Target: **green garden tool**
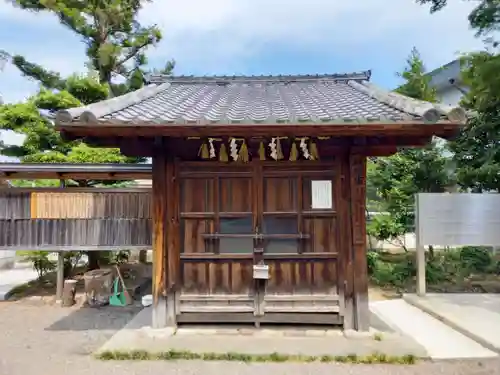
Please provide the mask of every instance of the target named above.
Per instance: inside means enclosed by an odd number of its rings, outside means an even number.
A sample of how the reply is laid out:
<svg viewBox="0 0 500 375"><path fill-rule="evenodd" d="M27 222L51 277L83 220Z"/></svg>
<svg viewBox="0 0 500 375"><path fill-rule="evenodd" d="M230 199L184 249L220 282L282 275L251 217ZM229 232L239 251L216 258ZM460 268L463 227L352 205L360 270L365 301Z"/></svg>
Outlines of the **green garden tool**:
<svg viewBox="0 0 500 375"><path fill-rule="evenodd" d="M113 306L120 306L122 307L127 305L127 300L125 294L127 292L122 289L122 291L119 291L119 287L120 279L116 277L113 284L113 292L109 299L109 304Z"/></svg>
<svg viewBox="0 0 500 375"><path fill-rule="evenodd" d="M125 285L125 283L121 275L120 271L118 267L117 268L118 277L115 278L113 285L113 294L110 296L109 303L112 306L118 306L122 307L128 305L130 301L130 297ZM119 284L121 284L121 292L119 289Z"/></svg>

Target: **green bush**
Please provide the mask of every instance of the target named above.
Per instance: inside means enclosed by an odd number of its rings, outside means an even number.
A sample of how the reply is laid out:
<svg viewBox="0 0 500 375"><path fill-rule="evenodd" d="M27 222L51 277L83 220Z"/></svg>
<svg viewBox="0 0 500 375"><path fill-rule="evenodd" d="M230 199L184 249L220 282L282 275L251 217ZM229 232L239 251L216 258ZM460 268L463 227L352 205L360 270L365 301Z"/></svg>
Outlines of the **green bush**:
<svg viewBox="0 0 500 375"><path fill-rule="evenodd" d="M458 283L469 277L472 272L485 273L496 273L500 274L500 262L494 262L490 253L487 248L481 247L465 247L463 248L436 252L432 257L427 254L426 261L426 280L429 285L435 285L441 283ZM367 252L367 261L368 271L373 282L378 285L400 288L413 281L416 275L416 269L415 254L387 254L381 253Z"/></svg>
<svg viewBox="0 0 500 375"><path fill-rule="evenodd" d="M416 276L416 265L414 260L408 258L402 262L395 264L393 268L393 276L397 286L398 285L401 286L405 284Z"/></svg>
<svg viewBox="0 0 500 375"><path fill-rule="evenodd" d="M27 251L22 253L23 257L27 260L33 263L33 268L37 273L39 279L43 278L48 272L55 270L56 266L55 262L51 261L48 257L51 252L41 251Z"/></svg>
<svg viewBox="0 0 500 375"><path fill-rule="evenodd" d="M431 258L426 260L426 273L425 277L428 284L434 284L446 281L449 275L446 269L448 265L446 259L446 257L442 254L436 254Z"/></svg>
<svg viewBox="0 0 500 375"><path fill-rule="evenodd" d="M100 259L99 263L102 265L121 264L128 262L131 252L130 250L122 250L118 251L104 251L100 252Z"/></svg>
<svg viewBox="0 0 500 375"><path fill-rule="evenodd" d="M368 251L367 254L367 264L368 274L371 275L373 274L376 268L377 262L379 259L379 255L377 252L373 251Z"/></svg>
<svg viewBox="0 0 500 375"><path fill-rule="evenodd" d="M460 259L463 267L468 269L473 272L487 272L493 262L490 250L486 247L468 246L460 249Z"/></svg>
<svg viewBox="0 0 500 375"><path fill-rule="evenodd" d="M500 275L500 260L495 260L497 261L494 261L488 271L490 272L488 273L494 273L492 274Z"/></svg>
<svg viewBox="0 0 500 375"><path fill-rule="evenodd" d="M380 261L377 261L374 268L372 276L372 281L376 284L382 286L395 286L396 279L394 276L394 266L393 264Z"/></svg>

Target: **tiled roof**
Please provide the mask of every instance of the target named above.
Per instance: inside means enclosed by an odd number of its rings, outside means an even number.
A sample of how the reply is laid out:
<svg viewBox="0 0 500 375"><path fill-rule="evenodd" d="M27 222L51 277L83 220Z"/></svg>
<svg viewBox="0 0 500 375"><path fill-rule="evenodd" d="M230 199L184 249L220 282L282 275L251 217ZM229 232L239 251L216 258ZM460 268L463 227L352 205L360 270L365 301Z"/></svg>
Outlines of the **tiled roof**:
<svg viewBox="0 0 500 375"><path fill-rule="evenodd" d="M204 124L263 123L267 124L286 123L296 124L303 123L383 122L406 121L421 121L433 123L443 119L458 122L465 122L465 114L462 109L433 104L412 99L379 88L369 82L370 71L350 74L321 75L274 76L194 77L190 76L170 77L156 76L150 77L150 84L140 90L94 104L59 112L56 117L56 123L68 123L75 121L91 124L101 122L140 125L155 124L180 124L187 123Z"/></svg>

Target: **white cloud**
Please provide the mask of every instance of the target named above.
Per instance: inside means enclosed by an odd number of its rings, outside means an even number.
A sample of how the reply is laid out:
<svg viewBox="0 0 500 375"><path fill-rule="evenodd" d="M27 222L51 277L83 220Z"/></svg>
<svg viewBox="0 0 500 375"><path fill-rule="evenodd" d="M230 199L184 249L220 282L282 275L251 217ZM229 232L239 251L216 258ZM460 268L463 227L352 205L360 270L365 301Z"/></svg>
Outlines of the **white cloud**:
<svg viewBox="0 0 500 375"><path fill-rule="evenodd" d="M445 10L431 15L428 8L417 4L412 0L366 0L360 1L326 0L187 0L182 1L164 0L147 5L142 12L143 22L159 24L166 38L152 54L166 57L173 56L181 63L192 65L193 60L201 66L234 65L260 53L271 42L324 50L325 55L342 54L367 45L385 50L392 48L407 54L413 44L419 48L429 65L442 64L453 58L456 52L479 48L482 43L474 37L468 26L467 16L474 5L468 2L452 2Z"/></svg>

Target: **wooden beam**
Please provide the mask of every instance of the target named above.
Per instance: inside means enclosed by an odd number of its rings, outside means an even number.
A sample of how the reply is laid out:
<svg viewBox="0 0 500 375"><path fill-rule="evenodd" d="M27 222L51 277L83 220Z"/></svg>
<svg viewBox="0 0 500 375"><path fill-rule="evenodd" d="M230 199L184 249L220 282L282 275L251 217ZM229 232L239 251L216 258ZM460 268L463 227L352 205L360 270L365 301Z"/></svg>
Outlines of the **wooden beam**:
<svg viewBox="0 0 500 375"><path fill-rule="evenodd" d="M352 151L360 155L363 155L367 157L370 156L379 156L377 157L385 156L389 156L394 154L398 152L398 147L396 146L372 146L364 147L356 146L352 148Z"/></svg>
<svg viewBox="0 0 500 375"><path fill-rule="evenodd" d="M166 242L166 208L167 200L166 161L165 154L159 153L153 157L153 166L152 203L153 239L153 283L152 287L153 303L153 314L152 318L153 324L153 328L162 328L167 327L167 310L165 274Z"/></svg>
<svg viewBox="0 0 500 375"><path fill-rule="evenodd" d="M350 206L351 204L350 216L352 232L353 277L354 307L355 329L359 331L369 331L370 325L370 317L368 301L368 277L366 249L366 217L365 213L366 203L366 156L352 153L349 158L350 180Z"/></svg>
<svg viewBox="0 0 500 375"><path fill-rule="evenodd" d="M202 124L125 124L107 123L93 124L81 123L61 124L56 127L67 137L74 137L78 138L87 137L155 137L159 136L168 137L213 137L236 136L240 137L259 136L271 137L280 136L296 137L305 136L379 136L383 134L389 136L407 135L405 136L434 135L446 138L455 135L464 125L444 121L429 125L419 121L410 121L408 122L382 123L354 123L345 122L337 124Z"/></svg>

